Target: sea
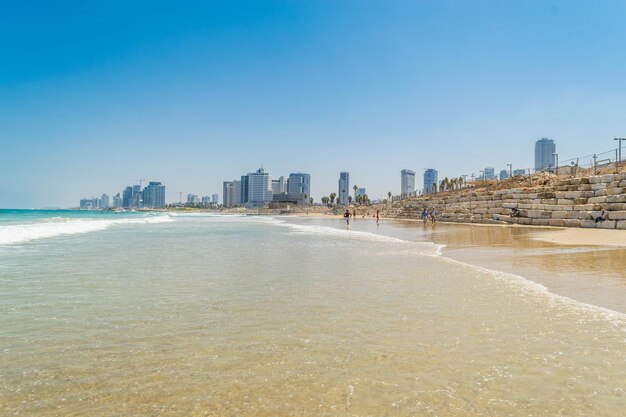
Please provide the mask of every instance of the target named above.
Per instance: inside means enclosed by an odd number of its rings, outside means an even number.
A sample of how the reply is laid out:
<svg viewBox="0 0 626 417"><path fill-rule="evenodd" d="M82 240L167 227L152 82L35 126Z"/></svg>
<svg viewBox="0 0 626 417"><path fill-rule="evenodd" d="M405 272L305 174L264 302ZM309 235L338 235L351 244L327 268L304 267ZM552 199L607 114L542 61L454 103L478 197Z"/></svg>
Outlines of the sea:
<svg viewBox="0 0 626 417"><path fill-rule="evenodd" d="M447 257L443 246L425 240L419 228L400 227L389 221L355 220L349 226L341 219L167 213L21 210L0 210L0 416L547 416L626 416L626 315L559 295L520 275L491 270Z"/></svg>

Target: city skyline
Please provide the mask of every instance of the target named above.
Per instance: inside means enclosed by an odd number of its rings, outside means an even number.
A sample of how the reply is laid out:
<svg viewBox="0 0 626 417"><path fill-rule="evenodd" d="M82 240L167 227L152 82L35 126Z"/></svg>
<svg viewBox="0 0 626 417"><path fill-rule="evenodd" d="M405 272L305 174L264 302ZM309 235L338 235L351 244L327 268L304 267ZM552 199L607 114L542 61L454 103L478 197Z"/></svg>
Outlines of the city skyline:
<svg viewBox="0 0 626 417"><path fill-rule="evenodd" d="M99 190L114 196L112 185L129 183L129 178L157 178L167 185L166 202L178 201L179 192L206 195L221 191L223 178L236 178L247 167L263 164L275 172L306 172L316 179L310 191L316 200L336 190L338 172L350 172L353 183L366 186L370 197L400 193L397 171L408 168L420 177L425 167L436 167L441 178L477 174L485 167L523 169L534 168L532 145L543 136L559 142L559 160L616 149L612 138L626 135L622 114L626 114L626 57L621 52L626 29L622 23L626 4L614 0L591 5L583 1L474 2L310 2L186 2L185 7L165 2L110 2L100 4L33 2L0 4L0 127L0 207L75 207L77 199Z"/></svg>

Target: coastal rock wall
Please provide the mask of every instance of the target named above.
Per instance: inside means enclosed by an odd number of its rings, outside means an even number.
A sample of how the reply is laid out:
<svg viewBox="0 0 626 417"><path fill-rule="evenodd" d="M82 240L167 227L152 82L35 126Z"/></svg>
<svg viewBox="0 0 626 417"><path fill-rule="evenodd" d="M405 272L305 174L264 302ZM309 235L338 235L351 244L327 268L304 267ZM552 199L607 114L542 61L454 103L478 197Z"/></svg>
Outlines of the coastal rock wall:
<svg viewBox="0 0 626 417"><path fill-rule="evenodd" d="M429 209L433 207L437 210L440 221L470 223L519 224L545 226L596 228L611 229L626 229L626 172L616 174L611 174L559 180L555 185L546 185L528 188L515 188L496 190L485 188L471 188L401 200L391 204L385 214L390 217L419 219L423 208ZM516 214L512 213L512 209L517 209Z"/></svg>

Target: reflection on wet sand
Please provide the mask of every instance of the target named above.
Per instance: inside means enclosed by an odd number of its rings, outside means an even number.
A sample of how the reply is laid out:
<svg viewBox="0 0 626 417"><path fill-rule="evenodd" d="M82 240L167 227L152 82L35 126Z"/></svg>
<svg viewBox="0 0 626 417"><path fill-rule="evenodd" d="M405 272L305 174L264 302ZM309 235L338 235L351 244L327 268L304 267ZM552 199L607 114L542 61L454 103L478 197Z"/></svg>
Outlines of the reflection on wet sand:
<svg viewBox="0 0 626 417"><path fill-rule="evenodd" d="M444 254L451 258L493 269L517 274L546 286L551 291L587 303L626 313L626 249L607 246L597 246L563 245L532 239L538 233L559 233L559 229L453 224L438 224L434 227L424 227L413 222L397 222L398 227L411 229L416 228L423 233L423 238L438 244L447 245Z"/></svg>

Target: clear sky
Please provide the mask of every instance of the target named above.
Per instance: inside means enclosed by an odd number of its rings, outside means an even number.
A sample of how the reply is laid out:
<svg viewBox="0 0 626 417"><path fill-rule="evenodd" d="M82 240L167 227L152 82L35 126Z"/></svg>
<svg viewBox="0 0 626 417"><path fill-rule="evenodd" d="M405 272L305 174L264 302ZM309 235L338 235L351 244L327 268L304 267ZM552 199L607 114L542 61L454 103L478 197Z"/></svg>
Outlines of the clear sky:
<svg viewBox="0 0 626 417"><path fill-rule="evenodd" d="M310 172L314 199L337 191L338 173L343 170L372 197L400 191L400 169L414 169L420 179L425 168L438 168L441 177L477 173L484 167L532 167L534 142L543 136L555 139L561 159L614 149L613 137L626 135L626 1L441 1L316 0L312 1L0 1L0 207L76 206L81 197L116 193L139 178L161 181L167 186L167 201L178 201L178 191L203 195L221 192L221 183L263 166L275 177L297 171Z"/></svg>

